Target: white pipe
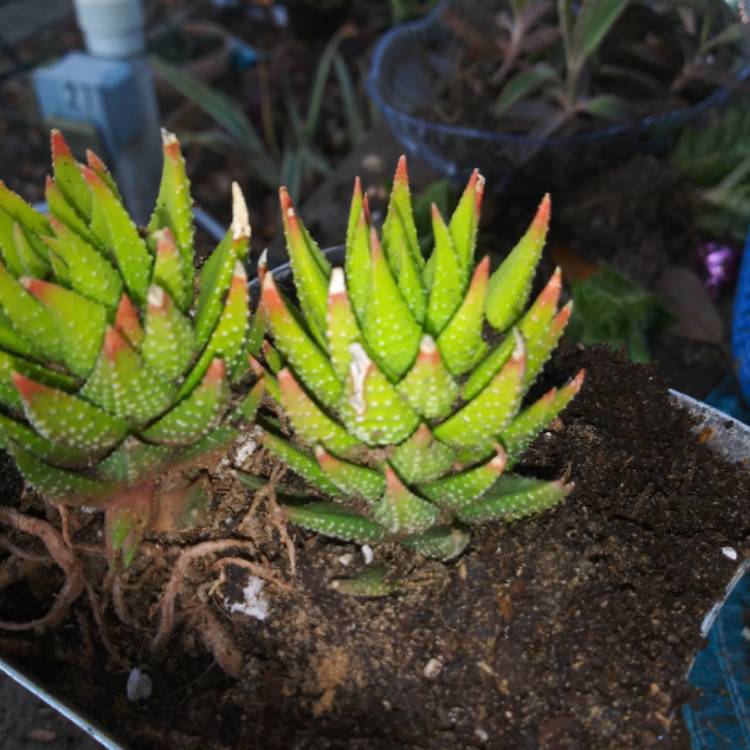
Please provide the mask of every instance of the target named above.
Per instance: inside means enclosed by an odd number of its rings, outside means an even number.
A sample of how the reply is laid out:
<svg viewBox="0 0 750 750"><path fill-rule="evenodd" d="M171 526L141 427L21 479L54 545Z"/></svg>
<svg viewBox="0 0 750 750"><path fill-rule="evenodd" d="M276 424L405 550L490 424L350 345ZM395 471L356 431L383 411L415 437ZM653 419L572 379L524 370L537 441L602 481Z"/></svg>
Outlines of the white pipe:
<svg viewBox="0 0 750 750"><path fill-rule="evenodd" d="M124 58L136 56L143 53L145 46L143 26L144 20L141 0L74 0L79 25L84 34L87 49L93 56L109 58Z"/></svg>

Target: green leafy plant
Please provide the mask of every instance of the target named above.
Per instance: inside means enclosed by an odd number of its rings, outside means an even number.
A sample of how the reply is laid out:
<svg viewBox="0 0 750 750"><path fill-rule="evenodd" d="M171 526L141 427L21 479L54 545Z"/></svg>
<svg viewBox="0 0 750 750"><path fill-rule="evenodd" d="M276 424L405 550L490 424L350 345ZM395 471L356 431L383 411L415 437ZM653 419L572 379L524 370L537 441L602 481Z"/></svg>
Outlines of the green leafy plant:
<svg viewBox="0 0 750 750"><path fill-rule="evenodd" d="M272 105L267 87L265 62L260 62L262 93L262 129L260 133L238 105L222 92L206 84L162 59L153 56L151 63L155 70L183 96L202 109L221 130L187 134L182 138L186 143L195 142L217 149L234 151L242 155L254 177L267 187L274 190L281 184L285 184L294 198L298 199L302 188L309 179L331 173L331 165L321 150L317 141L324 100L332 73L336 81L350 146L358 143L364 135L366 118L346 63L339 51L343 34L337 33L331 39L323 52L310 88L310 96L304 116L288 85L283 86L285 107L279 108ZM283 111L287 114L282 123L274 123L274 111ZM283 144L279 144L277 128L284 134Z"/></svg>
<svg viewBox="0 0 750 750"><path fill-rule="evenodd" d="M661 102L682 94L699 80L713 85L732 84L731 73L743 58L738 52L740 43L747 39L747 30L723 1L637 3L632 0L555 0L496 0L482 4L460 0L446 9L447 22L467 45L469 62L461 74L466 83L491 98L490 113L512 128L541 137L549 136L583 115L600 120L620 120L639 114L630 103L635 97L655 102L657 111ZM613 30L620 25L621 36L613 40ZM644 39L643 28L650 29Z"/></svg>
<svg viewBox="0 0 750 750"><path fill-rule="evenodd" d="M547 481L510 473L534 438L568 403L582 386L583 371L561 388L554 388L524 409L523 400L564 330L572 306L556 310L562 284L559 268L527 311L532 279L544 245L551 203L546 196L527 232L500 267L491 275L488 256L475 265L474 254L484 180L475 170L449 222L435 206L432 211L434 249L426 262L419 248L404 158L400 159L381 238L371 224L367 198L356 181L349 217L344 265L333 269L301 222L285 189L281 190L281 205L298 306L290 302L269 273L263 278L260 310L267 320L270 339L264 344L265 367L257 360L252 364L280 405L281 423L263 418L263 445L332 501L288 503L285 510L292 522L326 535L362 543L393 539L422 554L447 560L462 552L469 539L468 526L493 519L514 520L540 511L559 503L573 487L564 480Z"/></svg>
<svg viewBox="0 0 750 750"><path fill-rule="evenodd" d="M686 128L681 135L671 157L673 165L697 187L702 206L698 219L699 227L719 238L744 240L750 218L750 116L744 103L736 103L723 111L712 115L704 123Z"/></svg>
<svg viewBox="0 0 750 750"><path fill-rule="evenodd" d="M53 174L45 187L50 216L40 214L2 184L0 191L0 443L12 455L27 481L49 501L105 507L109 551L128 565L146 528L170 529L195 523L208 501L202 484L189 469L191 462L229 443L238 433L232 422L252 418L264 387L260 382L244 397L233 396L233 386L248 370L248 351L257 351L263 332L260 319L250 322L245 260L251 230L240 187L233 185L233 222L228 232L195 278L192 207L185 166L176 137L163 133L164 168L155 209L145 233L138 230L121 202L116 185L103 163L89 151L87 165L77 164L60 132L52 131Z"/></svg>
<svg viewBox="0 0 750 750"><path fill-rule="evenodd" d="M589 278L572 282L571 286L575 310L566 334L572 339L587 344L604 343L616 350L624 349L633 362L646 362L651 360L648 343L650 338L670 322L671 316L654 296L613 269L605 267Z"/></svg>

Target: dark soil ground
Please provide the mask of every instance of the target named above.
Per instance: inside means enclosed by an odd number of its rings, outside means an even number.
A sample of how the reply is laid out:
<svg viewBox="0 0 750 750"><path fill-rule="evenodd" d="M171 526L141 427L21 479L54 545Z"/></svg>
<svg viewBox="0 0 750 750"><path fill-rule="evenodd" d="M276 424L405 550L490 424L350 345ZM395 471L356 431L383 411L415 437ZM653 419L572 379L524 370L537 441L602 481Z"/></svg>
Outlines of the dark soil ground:
<svg viewBox="0 0 750 750"><path fill-rule="evenodd" d="M750 555L750 470L729 465L712 452L710 440L693 434L687 414L669 403L663 378L653 366L634 366L605 350L571 347L553 359L539 388L562 381L584 365L589 372L585 387L552 430L544 433L527 455L522 470L553 478L569 470L577 489L558 509L510 526L489 525L477 531L468 552L451 565L421 562L388 545L375 548L375 564L383 561L415 582L405 593L385 599L361 600L342 596L329 588L330 580L363 568L359 549L291 529L298 573L291 575L287 550L270 520L264 491L248 492L225 477L217 489L213 528L189 537L155 538L124 582L124 607L132 624L121 624L106 592L98 592L104 619L99 631L83 598L63 626L40 637L10 634L0 645L5 655L24 653L23 663L138 748L469 748L601 748L688 747L674 717L686 695L684 676L693 652L700 647L699 623L736 568L720 551L726 545ZM187 542L232 539L222 550L186 565L176 601L176 628L157 657L149 647L165 617L157 602ZM226 611L246 582L247 571L231 563L221 578L214 561L229 554L253 561L278 582L267 582L269 617L263 622ZM8 619L41 613L57 583L47 567L44 575L2 591L0 609ZM138 705L125 700L125 684L130 666L142 667L154 680L153 697ZM88 520L74 536L76 546L95 538L98 523ZM249 459L256 470L269 472L272 466L260 450ZM236 672L238 679L228 678L216 664L216 658ZM118 646L108 652L99 641L102 631Z"/></svg>

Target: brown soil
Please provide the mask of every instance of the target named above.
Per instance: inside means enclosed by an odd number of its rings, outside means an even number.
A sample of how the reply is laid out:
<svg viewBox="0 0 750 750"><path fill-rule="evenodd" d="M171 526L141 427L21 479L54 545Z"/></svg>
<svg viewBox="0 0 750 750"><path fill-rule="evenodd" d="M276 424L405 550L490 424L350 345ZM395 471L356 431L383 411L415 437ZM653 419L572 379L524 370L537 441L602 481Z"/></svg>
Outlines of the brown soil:
<svg viewBox="0 0 750 750"><path fill-rule="evenodd" d="M375 558L414 582L402 595L371 600L342 597L329 587L330 580L364 568L358 548L291 529L298 573L291 575L287 550L267 512L274 502L267 491L246 492L228 475L218 479L213 527L191 535L153 538L125 580L123 598L130 627L121 624L105 591L97 592L111 650L105 649L84 596L62 626L43 635L7 634L0 642L0 653L17 659L136 748L501 748L627 748L688 746L672 718L687 695L683 678L692 654L701 646L699 623L737 565L720 553L725 544L750 554L750 474L746 466L731 467L690 431L691 417L668 403L664 381L654 367L630 365L603 349L568 349L555 358L539 387L560 382L583 365L590 371L586 386L553 430L543 434L527 455L524 469L550 478L570 470L577 489L560 508L512 526L490 525L477 531L468 552L451 565L420 561L389 545L375 548ZM248 572L230 563L223 577L213 563L218 556L244 557L278 580L264 586L271 607L263 622L225 610L226 600L238 600ZM218 552L194 559L177 589L175 629L157 656L149 648L165 612L159 605L179 554L198 541L233 539ZM0 611L6 619L41 615L60 581L45 570L0 592ZM154 695L140 704L126 701L125 685L130 667L139 666L154 679ZM95 543L99 521L73 527L76 544ZM259 450L249 461L266 475L275 468ZM224 675L216 660L240 678Z"/></svg>

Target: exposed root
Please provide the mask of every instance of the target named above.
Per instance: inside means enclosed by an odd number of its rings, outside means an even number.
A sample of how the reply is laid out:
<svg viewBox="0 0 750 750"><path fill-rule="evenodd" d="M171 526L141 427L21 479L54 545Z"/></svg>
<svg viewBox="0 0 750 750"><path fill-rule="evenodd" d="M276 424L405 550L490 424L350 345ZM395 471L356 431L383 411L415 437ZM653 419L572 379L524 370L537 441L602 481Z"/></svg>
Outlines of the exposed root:
<svg viewBox="0 0 750 750"><path fill-rule="evenodd" d="M221 568L221 576L225 577L225 566L232 565L246 569L250 571L252 575L265 580L273 584L285 592L292 592L294 587L282 579L266 565L253 562L243 558L233 557L224 557L214 562L211 568Z"/></svg>
<svg viewBox="0 0 750 750"><path fill-rule="evenodd" d="M252 505L240 523L238 528L242 529L250 515L257 512L257 508L262 500L267 500L268 512L272 524L279 535L280 539L286 550L289 562L290 572L293 577L296 573L296 555L293 542L289 534L283 512L277 501L276 489L280 481L286 472L286 467L280 463L273 470L266 484L255 492Z"/></svg>
<svg viewBox="0 0 750 750"><path fill-rule="evenodd" d="M97 597L90 583L86 580L84 584L87 593L94 618L97 625L102 643L109 654L118 665L124 665L125 663L118 651L109 639L103 620Z"/></svg>
<svg viewBox="0 0 750 750"><path fill-rule="evenodd" d="M68 509L64 504L59 503L54 507L56 507L60 516L61 526L61 534L64 542L68 548L73 549L73 544L70 532L70 519Z"/></svg>
<svg viewBox="0 0 750 750"><path fill-rule="evenodd" d="M231 539L223 539L203 542L183 550L175 563L172 573L162 596L159 608L159 625L151 646L153 652L160 651L166 644L173 630L175 617L175 603L177 596L183 592L184 583L191 563L207 555L220 554L230 549L246 549L254 552L254 545L250 542Z"/></svg>
<svg viewBox="0 0 750 750"><path fill-rule="evenodd" d="M23 548L17 545L4 535L0 535L0 546L8 551L11 555L29 562L43 565L55 563L49 555L30 552Z"/></svg>
<svg viewBox="0 0 750 750"><path fill-rule="evenodd" d="M131 626L132 622L124 600L123 581L121 575L114 575L111 579L110 591L112 600L113 608L117 616L124 625Z"/></svg>
<svg viewBox="0 0 750 750"><path fill-rule="evenodd" d="M242 670L243 664L242 653L214 613L206 606L202 606L199 613L194 616L198 630L205 645L223 671L233 678L238 679L242 676Z"/></svg>
<svg viewBox="0 0 750 750"><path fill-rule="evenodd" d="M66 545L62 535L47 521L24 514L14 509L5 507L0 509L0 522L18 531L36 537L42 541L53 559L62 569L65 575L65 582L50 610L43 616L35 620L20 623L14 622L0 621L0 629L19 631L52 627L62 622L71 606L84 590L84 577L82 565L72 549Z"/></svg>

